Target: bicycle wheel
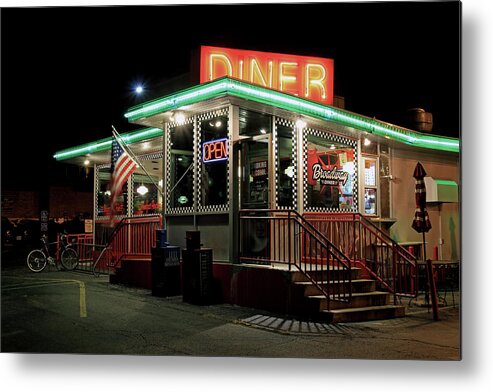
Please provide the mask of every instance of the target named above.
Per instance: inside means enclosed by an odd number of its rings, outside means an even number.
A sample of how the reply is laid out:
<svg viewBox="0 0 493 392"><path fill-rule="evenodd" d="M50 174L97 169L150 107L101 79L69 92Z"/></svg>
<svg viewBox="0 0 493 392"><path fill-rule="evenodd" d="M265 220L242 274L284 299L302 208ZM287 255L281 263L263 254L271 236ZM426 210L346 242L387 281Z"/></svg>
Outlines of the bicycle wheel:
<svg viewBox="0 0 493 392"><path fill-rule="evenodd" d="M76 251L71 248L67 248L61 252L61 263L66 270L71 270L75 269L78 264L78 255Z"/></svg>
<svg viewBox="0 0 493 392"><path fill-rule="evenodd" d="M30 270L34 272L40 272L45 268L47 264L47 260L45 255L44 254L41 250L33 250L28 254L27 259L27 264Z"/></svg>

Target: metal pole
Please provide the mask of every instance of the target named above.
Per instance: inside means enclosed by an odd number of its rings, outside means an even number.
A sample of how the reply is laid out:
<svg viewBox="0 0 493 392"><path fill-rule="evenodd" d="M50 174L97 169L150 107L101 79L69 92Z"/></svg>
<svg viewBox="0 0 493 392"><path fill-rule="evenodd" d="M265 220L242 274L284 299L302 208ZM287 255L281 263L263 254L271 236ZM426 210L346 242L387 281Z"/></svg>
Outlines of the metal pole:
<svg viewBox="0 0 493 392"><path fill-rule="evenodd" d="M425 233L423 231L423 250L424 260L427 272L428 278L428 283L431 293L433 313L434 320L437 321L439 320L438 313L438 309L437 296L435 282L433 274L433 268L432 261L426 259Z"/></svg>
<svg viewBox="0 0 493 392"><path fill-rule="evenodd" d="M291 212L292 211L288 210L288 261L289 271L291 271Z"/></svg>
<svg viewBox="0 0 493 392"><path fill-rule="evenodd" d="M119 140L121 140L126 148L125 149L128 154L139 164L139 167L143 169L144 173L148 176L152 183L160 193L164 201L164 194L160 186L158 185L140 162L136 155L131 151L127 144L121 136L116 130L114 126L112 125L113 130Z"/></svg>

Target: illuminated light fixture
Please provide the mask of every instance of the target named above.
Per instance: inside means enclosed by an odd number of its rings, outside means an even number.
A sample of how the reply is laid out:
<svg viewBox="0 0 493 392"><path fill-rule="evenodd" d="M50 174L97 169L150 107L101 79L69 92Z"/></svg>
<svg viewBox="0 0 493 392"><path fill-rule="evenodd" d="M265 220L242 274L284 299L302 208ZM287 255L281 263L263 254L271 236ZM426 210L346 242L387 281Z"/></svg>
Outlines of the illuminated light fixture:
<svg viewBox="0 0 493 392"><path fill-rule="evenodd" d="M444 151L460 152L460 141L456 138L430 135L424 134L367 117L341 109L311 101L285 93L269 89L238 80L226 77L222 77L211 82L201 84L174 94L132 107L124 116L131 122L135 122L143 118L207 100L228 95L272 106L299 114L316 118L384 137L387 136L396 141L418 147Z"/></svg>
<svg viewBox="0 0 493 392"><path fill-rule="evenodd" d="M137 94L141 94L142 93L144 89L143 89L142 85L138 85L137 87L136 85L135 91Z"/></svg>
<svg viewBox="0 0 493 392"><path fill-rule="evenodd" d="M146 186L142 184L142 185L137 188L137 193L139 193L141 195L145 195L149 191L147 187Z"/></svg>
<svg viewBox="0 0 493 392"><path fill-rule="evenodd" d="M87 158L84 162L84 165L87 166L91 163L90 162Z"/></svg>
<svg viewBox="0 0 493 392"><path fill-rule="evenodd" d="M302 129L306 127L307 123L305 121L300 118L296 120L296 126L298 129Z"/></svg>
<svg viewBox="0 0 493 392"><path fill-rule="evenodd" d="M105 191L104 195L105 194L107 196L111 196L111 192L112 191L109 190Z"/></svg>
<svg viewBox="0 0 493 392"><path fill-rule="evenodd" d="M265 129L260 129L260 133L262 134L266 134L267 133Z"/></svg>
<svg viewBox="0 0 493 392"><path fill-rule="evenodd" d="M178 125L182 125L185 124L185 119L186 121L185 115L181 112L180 112L175 115L175 121Z"/></svg>
<svg viewBox="0 0 493 392"><path fill-rule="evenodd" d="M291 178L295 177L294 176L294 166L289 166L284 170L284 174Z"/></svg>
<svg viewBox="0 0 493 392"><path fill-rule="evenodd" d="M222 126L222 122L220 121L216 121L215 126L216 127L218 128Z"/></svg>
<svg viewBox="0 0 493 392"><path fill-rule="evenodd" d="M148 149L150 148L150 143L148 142L144 142L142 146L142 148L147 150Z"/></svg>
<svg viewBox="0 0 493 392"><path fill-rule="evenodd" d="M178 202L178 203L182 204L186 204L188 202L188 198L186 196L182 195L183 196L179 196L177 200Z"/></svg>
<svg viewBox="0 0 493 392"><path fill-rule="evenodd" d="M161 188L163 185L163 180L161 180L163 179L159 180L158 184Z"/></svg>
<svg viewBox="0 0 493 392"><path fill-rule="evenodd" d="M334 144L333 144L331 144L330 149L331 150L337 149L336 148Z"/></svg>
<svg viewBox="0 0 493 392"><path fill-rule="evenodd" d="M371 141L367 138L365 138L364 141L364 146L369 146L371 143Z"/></svg>

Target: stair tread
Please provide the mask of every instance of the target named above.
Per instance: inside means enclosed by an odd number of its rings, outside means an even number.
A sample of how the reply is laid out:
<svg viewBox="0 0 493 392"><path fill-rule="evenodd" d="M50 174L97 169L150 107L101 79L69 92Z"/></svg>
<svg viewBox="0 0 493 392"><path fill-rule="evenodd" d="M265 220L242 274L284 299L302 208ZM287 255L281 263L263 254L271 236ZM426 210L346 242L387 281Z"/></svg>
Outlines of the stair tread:
<svg viewBox="0 0 493 392"><path fill-rule="evenodd" d="M354 279L350 281L353 283L372 282L376 280L368 279ZM315 284L313 282L309 281L295 281L294 284L307 285ZM340 281L330 281L328 282L332 284L337 283L349 283L349 280L342 280ZM327 281L322 281L317 283L323 284L327 284Z"/></svg>
<svg viewBox="0 0 493 392"><path fill-rule="evenodd" d="M393 309L398 309L405 308L405 306L403 305L383 305L379 306L372 306L356 308L346 308L327 310L321 310L322 313L340 313L361 312L376 310Z"/></svg>
<svg viewBox="0 0 493 392"><path fill-rule="evenodd" d="M318 264L318 267L312 268L314 269L306 268L304 270L298 269L300 270L292 270L290 271L294 273L299 272L317 272L326 271L328 267L324 266L320 267ZM348 268L336 266L329 266L329 270L345 270ZM360 270L363 268L359 267L351 266L351 270Z"/></svg>
<svg viewBox="0 0 493 392"><path fill-rule="evenodd" d="M375 295L387 295L391 294L389 292L377 291L373 291L369 292L364 292L358 293L358 292L350 294L354 297L358 296ZM327 297L323 295L310 295L312 296L308 296L308 298L323 299L324 299ZM348 294L343 294L345 295L341 295L341 297L346 297L350 295Z"/></svg>

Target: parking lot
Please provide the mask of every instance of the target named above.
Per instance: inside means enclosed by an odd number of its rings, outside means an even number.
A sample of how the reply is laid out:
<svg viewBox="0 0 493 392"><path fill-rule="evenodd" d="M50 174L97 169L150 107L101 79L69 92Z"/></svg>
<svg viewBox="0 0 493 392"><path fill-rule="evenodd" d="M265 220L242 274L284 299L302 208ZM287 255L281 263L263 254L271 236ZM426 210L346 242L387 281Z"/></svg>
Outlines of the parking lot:
<svg viewBox="0 0 493 392"><path fill-rule="evenodd" d="M440 321L434 322L430 309L415 306L408 309L408 316L400 319L359 323L326 324L297 320L293 317L225 304L205 306L198 306L184 303L181 296L165 298L152 296L149 290L110 284L107 276L95 277L89 274L58 271L51 267L38 274L32 273L20 262L2 266L2 352L37 353L66 353L193 356L287 358L417 359L458 360L460 356L460 306L440 308Z"/></svg>

